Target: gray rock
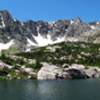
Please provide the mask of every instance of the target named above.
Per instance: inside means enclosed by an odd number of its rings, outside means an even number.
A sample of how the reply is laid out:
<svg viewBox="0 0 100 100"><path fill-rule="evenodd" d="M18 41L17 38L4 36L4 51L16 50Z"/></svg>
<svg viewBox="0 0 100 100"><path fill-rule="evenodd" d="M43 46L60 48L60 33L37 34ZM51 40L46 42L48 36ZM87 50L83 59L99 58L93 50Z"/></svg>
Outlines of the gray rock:
<svg viewBox="0 0 100 100"><path fill-rule="evenodd" d="M72 65L68 67L70 68L76 69L80 70L85 69L85 66L80 64L72 64Z"/></svg>
<svg viewBox="0 0 100 100"><path fill-rule="evenodd" d="M56 79L83 79L88 78L88 77L84 71L83 69L85 67L81 65L76 65L77 64L71 65L74 67L66 67L68 68L62 67L58 67L54 65L46 64L45 63L38 73L37 78L38 79L40 80L53 79L51 80ZM77 68L75 67L77 66Z"/></svg>
<svg viewBox="0 0 100 100"><path fill-rule="evenodd" d="M0 61L0 70L7 69L12 69L14 67L7 64L3 63L5 62Z"/></svg>
<svg viewBox="0 0 100 100"><path fill-rule="evenodd" d="M88 78L87 74L82 70L78 69L75 69L73 68L66 71L66 72L70 74L68 75L72 78L70 79L84 79Z"/></svg>
<svg viewBox="0 0 100 100"><path fill-rule="evenodd" d="M32 68L27 68L24 66L23 65L20 69L21 72L30 74L34 71L33 70Z"/></svg>
<svg viewBox="0 0 100 100"><path fill-rule="evenodd" d="M56 76L58 73L59 68L57 66L53 65L45 64L40 70L38 73L37 78L40 80L52 79L56 79Z"/></svg>
<svg viewBox="0 0 100 100"><path fill-rule="evenodd" d="M96 67L92 67L94 68L91 67L90 68L85 70L85 72L89 78L100 78L100 69Z"/></svg>

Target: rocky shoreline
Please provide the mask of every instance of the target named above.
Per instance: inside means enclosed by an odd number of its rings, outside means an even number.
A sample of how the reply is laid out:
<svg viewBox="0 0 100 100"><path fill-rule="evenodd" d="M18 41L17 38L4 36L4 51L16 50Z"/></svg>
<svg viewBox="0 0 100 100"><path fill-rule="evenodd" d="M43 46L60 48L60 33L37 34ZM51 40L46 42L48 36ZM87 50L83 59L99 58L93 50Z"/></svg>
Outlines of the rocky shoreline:
<svg viewBox="0 0 100 100"><path fill-rule="evenodd" d="M40 80L53 79L81 79L96 78L100 78L100 68L96 67L87 67L83 65L77 64L68 65L66 64L62 66L64 67L58 67L54 65L44 64L44 68L43 66L38 73L38 77L36 77Z"/></svg>
<svg viewBox="0 0 100 100"><path fill-rule="evenodd" d="M36 79L37 75L37 73L31 68L27 68L24 66L17 68L19 67L16 68L7 64L3 63L5 62L0 61L0 79L2 80L6 80L19 79Z"/></svg>
<svg viewBox="0 0 100 100"><path fill-rule="evenodd" d="M100 68L96 67L92 67L88 66L89 67L79 64L70 64L72 65L65 64L61 67L57 67L56 65L46 63L42 63L43 66L42 66L40 70L36 71L35 71L31 68L27 68L23 66L22 67L18 69L19 68L14 68L14 67L4 63L5 62L0 61L0 79L3 80L21 79L30 79L34 80L32 79L45 80L55 80L59 79L63 80L76 79L81 79L96 78L100 78Z"/></svg>

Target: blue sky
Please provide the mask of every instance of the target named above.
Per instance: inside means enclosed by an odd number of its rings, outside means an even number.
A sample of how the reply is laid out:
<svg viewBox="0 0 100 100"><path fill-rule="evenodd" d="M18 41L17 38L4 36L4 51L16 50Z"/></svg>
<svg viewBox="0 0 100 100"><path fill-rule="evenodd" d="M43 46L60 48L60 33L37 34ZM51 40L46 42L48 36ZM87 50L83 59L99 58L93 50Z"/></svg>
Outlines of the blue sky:
<svg viewBox="0 0 100 100"><path fill-rule="evenodd" d="M14 17L20 20L26 20L31 19L36 20L40 20L53 21L59 19L71 19L75 17L80 16L83 21L95 21L100 20L100 0L0 0L0 10L4 10L5 9L9 11L10 11L10 12L13 16Z"/></svg>

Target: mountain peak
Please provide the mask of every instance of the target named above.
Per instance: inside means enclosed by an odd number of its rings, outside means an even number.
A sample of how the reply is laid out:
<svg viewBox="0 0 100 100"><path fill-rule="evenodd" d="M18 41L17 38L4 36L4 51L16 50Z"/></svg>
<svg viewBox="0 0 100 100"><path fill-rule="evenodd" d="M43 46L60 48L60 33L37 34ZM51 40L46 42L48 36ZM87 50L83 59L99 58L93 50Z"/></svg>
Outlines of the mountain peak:
<svg viewBox="0 0 100 100"><path fill-rule="evenodd" d="M52 23L50 23L45 21L39 20L41 21L34 21L29 19L28 21L24 22L22 22L18 20L15 21L12 17L10 13L6 10L2 10L4 11L0 11L0 43L4 45L5 45L11 41L13 40L13 44L12 46L13 48L17 48L19 50L25 50L36 47L43 46L50 44L57 43L63 41L74 41L79 40L79 36L80 38L84 38L80 36L84 36L82 34L86 33L84 32L89 32L90 30L95 29L96 25L87 24L82 22L80 18L81 17L77 17L73 20L63 19L56 21ZM99 28L99 25L98 26ZM15 44L17 45L14 45Z"/></svg>
<svg viewBox="0 0 100 100"><path fill-rule="evenodd" d="M2 23L8 24L6 23L10 23L14 20L13 19L10 13L6 10L2 10L1 12L0 10L0 20L4 22Z"/></svg>
<svg viewBox="0 0 100 100"><path fill-rule="evenodd" d="M78 16L74 19L74 23L77 24L83 23L82 22L82 21L80 17Z"/></svg>
<svg viewBox="0 0 100 100"><path fill-rule="evenodd" d="M1 12L0 10L0 17L5 17L12 18L10 13L6 10L2 10Z"/></svg>

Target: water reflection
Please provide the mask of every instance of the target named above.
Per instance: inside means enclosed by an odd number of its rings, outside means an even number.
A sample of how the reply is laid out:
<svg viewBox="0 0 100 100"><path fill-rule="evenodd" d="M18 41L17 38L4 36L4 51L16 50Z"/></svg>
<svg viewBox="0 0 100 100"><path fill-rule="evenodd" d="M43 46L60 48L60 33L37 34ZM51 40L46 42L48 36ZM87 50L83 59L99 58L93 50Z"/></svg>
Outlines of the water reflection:
<svg viewBox="0 0 100 100"><path fill-rule="evenodd" d="M13 81L0 81L0 100L100 100L100 80L79 80L63 81L42 81L22 80L24 81L20 80L15 80Z"/></svg>

